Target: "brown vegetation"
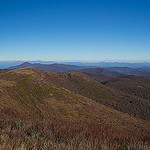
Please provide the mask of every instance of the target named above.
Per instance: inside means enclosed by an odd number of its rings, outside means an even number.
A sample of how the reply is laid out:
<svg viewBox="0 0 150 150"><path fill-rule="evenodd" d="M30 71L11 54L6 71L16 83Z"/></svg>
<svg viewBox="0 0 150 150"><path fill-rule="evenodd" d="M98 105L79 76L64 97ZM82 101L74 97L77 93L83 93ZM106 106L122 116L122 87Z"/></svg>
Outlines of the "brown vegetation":
<svg viewBox="0 0 150 150"><path fill-rule="evenodd" d="M150 122L145 120L135 118L127 114L125 114L114 109L111 109L119 102L114 98L117 96L123 96L123 94L118 93L114 90L103 85L97 82L91 78L81 73L50 73L33 68L27 68L23 69L13 70L0 74L0 143L1 149L118 149L118 150L122 149L149 148L150 140ZM103 104L108 106L101 105Z"/></svg>
<svg viewBox="0 0 150 150"><path fill-rule="evenodd" d="M1 116L0 121L0 144L1 142L0 148L1 150L14 149L46 149L44 150L51 149L80 149L91 149L95 150L102 149L102 150L109 149L119 150L130 149L150 149L150 136L144 132L140 133L135 130L134 134L128 133L123 133L116 129L116 130L109 126L105 126L98 124L94 122L80 121L74 122L70 121L68 122L60 120L48 119L34 118L30 116L27 117L13 109L1 108L0 113L5 115Z"/></svg>
<svg viewBox="0 0 150 150"><path fill-rule="evenodd" d="M150 121L150 101L148 101L142 98L135 95L128 94L126 93L120 92L120 90L99 83L88 76L82 73L75 72L69 73L51 73L43 71L33 68L27 68L29 69L24 69L16 70L18 74L20 72L30 75L35 78L46 84L55 86L60 88L64 88L75 93L91 99L101 104L105 105L122 112L133 116L137 118L145 119ZM130 87L132 84L126 84ZM140 89L142 94L143 91Z"/></svg>

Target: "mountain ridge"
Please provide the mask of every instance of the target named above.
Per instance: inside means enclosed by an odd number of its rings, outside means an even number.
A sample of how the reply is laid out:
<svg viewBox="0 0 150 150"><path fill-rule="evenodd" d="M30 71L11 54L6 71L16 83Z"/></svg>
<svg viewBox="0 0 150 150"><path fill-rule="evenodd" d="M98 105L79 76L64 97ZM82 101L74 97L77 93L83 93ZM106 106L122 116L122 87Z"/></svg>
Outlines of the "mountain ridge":
<svg viewBox="0 0 150 150"><path fill-rule="evenodd" d="M16 70L11 70L10 72L19 74L28 75L31 77L34 77L34 79L39 81L45 84L52 85L59 88L63 88L68 90L76 94L78 94L93 100L101 104L105 105L122 112L127 113L138 118L146 119L150 118L150 109L149 102L145 99L140 97L140 98L135 95L130 95L121 92L116 89L110 87L106 85L104 85L94 80L90 77L89 76L79 72L63 73L46 72L35 68L29 68L18 69ZM130 103L131 99L135 103Z"/></svg>
<svg viewBox="0 0 150 150"><path fill-rule="evenodd" d="M118 126L121 131L126 130L124 131L131 132L135 128L132 124L128 124L129 120L134 124L141 123L141 125L136 128L140 128L143 123L146 125L142 126L143 130L147 125L140 119L136 119L128 115L108 107L96 102L89 98L81 95L77 93L63 87L60 87L55 84L50 84L50 82L46 84L43 82L41 74L48 72L42 71L42 72L38 69L29 67L23 69L13 70L0 74L1 80L8 82L0 88L1 93L0 95L2 100L1 103L1 107L8 107L6 104L7 100L10 104L8 106L17 109L21 112L29 115L30 114L34 116L44 117L44 116L61 119L70 121L83 119L89 120L93 119L97 122L98 120L101 124L110 125L114 128ZM70 73L66 75L76 76L79 76L85 80L90 80L89 82L93 81L95 83L96 81L81 73ZM119 116L126 122L126 126L122 126L122 120L118 121ZM65 74L59 73L52 73L53 75L57 75L60 76ZM35 72L41 72L38 78ZM38 79L41 77L41 80Z"/></svg>

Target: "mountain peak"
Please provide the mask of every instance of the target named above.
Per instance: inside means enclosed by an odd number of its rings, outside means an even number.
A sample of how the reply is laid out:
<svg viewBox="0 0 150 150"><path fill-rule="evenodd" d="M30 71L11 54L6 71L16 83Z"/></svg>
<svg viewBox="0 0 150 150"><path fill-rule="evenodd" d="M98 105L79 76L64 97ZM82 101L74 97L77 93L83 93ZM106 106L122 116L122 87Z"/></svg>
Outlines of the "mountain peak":
<svg viewBox="0 0 150 150"><path fill-rule="evenodd" d="M23 62L25 63L21 64L23 66L32 65L32 64L28 62Z"/></svg>

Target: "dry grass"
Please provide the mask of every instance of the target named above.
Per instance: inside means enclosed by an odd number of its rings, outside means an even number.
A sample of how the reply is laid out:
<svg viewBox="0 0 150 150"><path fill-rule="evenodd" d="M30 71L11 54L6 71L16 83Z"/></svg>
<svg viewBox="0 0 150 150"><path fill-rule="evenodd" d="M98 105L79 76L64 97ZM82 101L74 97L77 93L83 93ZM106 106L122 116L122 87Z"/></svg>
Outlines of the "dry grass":
<svg viewBox="0 0 150 150"><path fill-rule="evenodd" d="M127 150L149 150L150 146L150 136L141 136L125 135L117 131L114 132L111 128L105 126L105 127L101 126L97 124L85 122L78 122L78 123L58 121L42 119L35 120L32 118L26 118L26 121L14 117L14 119L7 117L0 121L1 132L0 133L0 150L23 150L21 149L27 150L31 149L36 150L51 150L55 149L66 150Z"/></svg>
<svg viewBox="0 0 150 150"><path fill-rule="evenodd" d="M38 150L45 149L84 150L95 150L99 149L106 150L120 150L149 149L150 145L150 122L135 118L100 104L86 96L79 93L78 91L85 93L89 92L102 97L108 97L107 93L112 94L107 88L88 77L80 73L63 74L49 73L32 68L31 68L9 71L0 75L0 81L3 81L0 85L0 149L4 150L19 149L33 149ZM100 91L95 93L93 89L100 89ZM69 89L65 87L69 85ZM72 90L74 86L74 90Z"/></svg>
<svg viewBox="0 0 150 150"><path fill-rule="evenodd" d="M53 86L60 88L64 88L72 92L83 96L91 99L99 103L117 110L121 112L126 113L137 118L139 118L150 121L150 108L149 93L150 89L149 85L150 81L148 78L142 77L138 77L134 76L130 78L130 76L126 78L122 78L123 82L119 80L119 82L113 82L111 87L111 83L106 84L106 86L103 85L94 80L88 76L82 73L75 72L69 73L54 73L42 71L38 69L34 68L25 68L23 69L13 70L9 72L20 75L30 75L30 77L38 82ZM143 88L140 87L142 86Z"/></svg>

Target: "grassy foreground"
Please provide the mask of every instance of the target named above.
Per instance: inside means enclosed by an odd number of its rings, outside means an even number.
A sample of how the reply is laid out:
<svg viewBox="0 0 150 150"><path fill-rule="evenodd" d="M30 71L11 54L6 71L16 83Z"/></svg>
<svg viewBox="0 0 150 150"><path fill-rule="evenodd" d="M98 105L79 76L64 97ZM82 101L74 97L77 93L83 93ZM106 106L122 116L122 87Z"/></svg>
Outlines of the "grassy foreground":
<svg viewBox="0 0 150 150"><path fill-rule="evenodd" d="M0 150L56 150L112 150L150 150L150 135L139 135L138 133L125 135L122 133L112 130L111 127L101 126L95 123L80 122L76 123L70 122L66 122L54 120L40 119L34 120L30 118L9 118L1 117L0 122Z"/></svg>

